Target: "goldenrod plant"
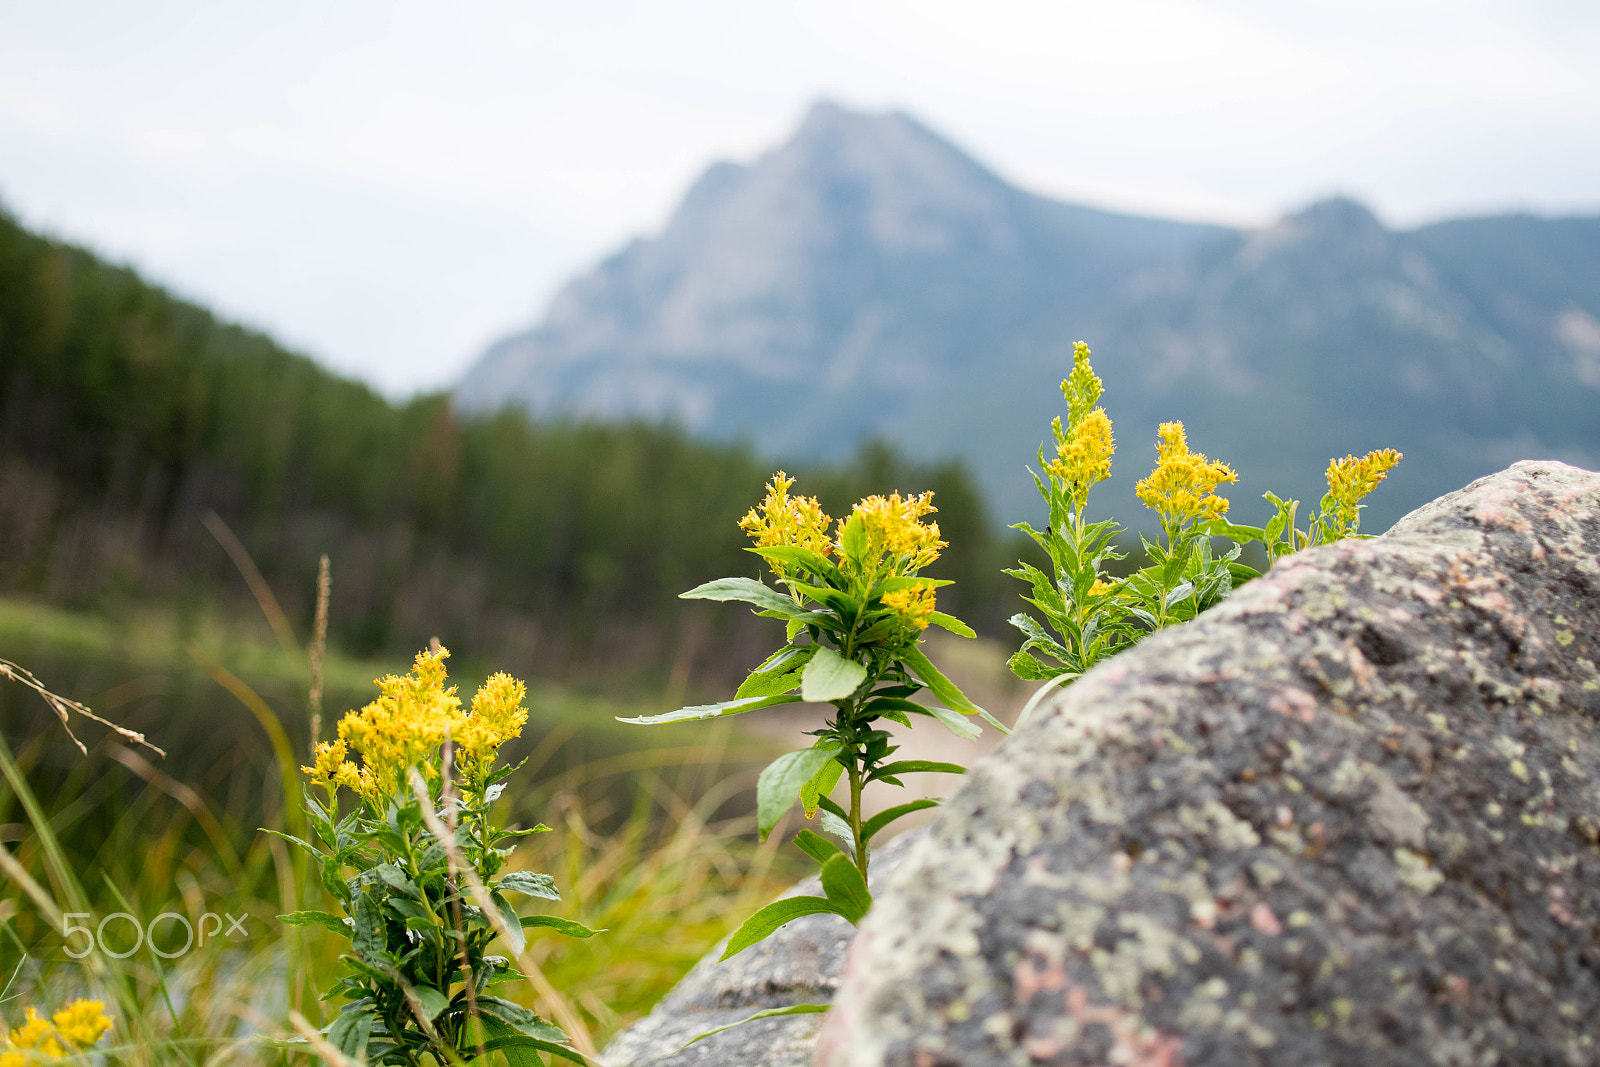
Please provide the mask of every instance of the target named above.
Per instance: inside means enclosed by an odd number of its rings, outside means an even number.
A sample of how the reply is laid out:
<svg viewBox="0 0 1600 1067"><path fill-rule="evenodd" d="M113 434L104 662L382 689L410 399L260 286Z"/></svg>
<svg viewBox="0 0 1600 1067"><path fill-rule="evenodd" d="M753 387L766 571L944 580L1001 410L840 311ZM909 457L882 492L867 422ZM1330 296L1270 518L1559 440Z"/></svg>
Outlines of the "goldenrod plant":
<svg viewBox="0 0 1600 1067"><path fill-rule="evenodd" d="M46 1020L32 1007L28 1007L24 1024L0 1036L0 1067L26 1067L33 1064L91 1063L90 1051L113 1024L101 1001L81 999L69 1004Z"/></svg>
<svg viewBox="0 0 1600 1067"><path fill-rule="evenodd" d="M801 829L794 843L819 865L823 896L785 897L759 910L730 937L723 959L746 949L802 915L831 912L858 924L872 903L867 880L872 839L903 816L938 803L928 798L895 806L868 818L862 808L862 790L873 781L899 786L909 773L963 773L960 764L896 759L888 723L910 728L914 716L934 719L960 738L975 739L982 729L970 717L980 717L1004 729L932 664L920 645L925 631L935 625L966 638L975 636L965 623L936 609L937 588L951 583L921 576L943 549L931 494L870 496L857 503L849 517L835 524L814 498L789 495L795 480L779 470L768 484L765 499L739 522L756 544L748 550L764 558L777 588L749 577L722 578L681 594L684 598L749 602L759 615L785 621L786 643L750 672L732 700L621 721L648 724L715 718L803 700L832 705L834 710L810 747L780 756L759 775L757 795L758 832L765 838L797 800L824 832ZM825 1005L799 1005L753 1016L827 1010Z"/></svg>
<svg viewBox="0 0 1600 1067"><path fill-rule="evenodd" d="M307 851L319 865L321 885L338 901L343 914L303 910L280 917L290 925L320 925L351 941L344 972L327 995L346 1000L321 1037L346 1057L375 1064L463 1063L500 1050L511 1064L542 1063L545 1054L583 1063L562 1029L522 1006L491 994L494 986L523 976L508 958L487 952L498 934L514 955L524 951L524 927L586 938L595 932L577 922L545 915L518 918L511 896L560 899L550 875L505 869L515 839L547 828L509 829L495 823L494 804L516 766L497 766L499 747L520 734L527 717L524 684L502 673L489 677L465 709L446 679L444 648L419 653L409 676L381 678L378 699L341 719L336 739L317 745L312 766L301 768L325 799L306 789L305 807L317 844L279 833ZM350 793L349 810L341 816L341 798Z"/></svg>
<svg viewBox="0 0 1600 1067"><path fill-rule="evenodd" d="M1123 578L1112 576L1107 566L1126 557L1114 547L1121 527L1113 518L1090 523L1084 519L1090 488L1109 477L1115 445L1112 423L1098 403L1104 387L1091 366L1089 346L1077 342L1072 371L1061 384L1068 420L1054 419L1055 456L1048 458L1041 444L1035 483L1048 508L1049 523L1041 532L1025 522L1017 525L1048 554L1052 575L1024 561L1006 573L1031 584L1024 598L1044 619L1020 612L1009 620L1024 634L1024 642L1008 663L1018 677L1068 684L1096 663L1164 627L1190 619L1226 597L1236 585L1261 574L1240 560L1245 543L1261 543L1269 563L1291 552L1359 535L1360 501L1382 481L1402 456L1390 448L1331 462L1327 472L1329 491L1303 531L1294 526L1299 503L1265 493L1277 514L1262 528L1228 522L1230 502L1216 491L1238 479L1229 465L1191 450L1182 422L1162 423L1158 429L1156 466L1134 489L1139 500L1156 514L1159 539L1140 537L1147 564ZM1218 555L1212 538L1231 539L1232 546Z"/></svg>

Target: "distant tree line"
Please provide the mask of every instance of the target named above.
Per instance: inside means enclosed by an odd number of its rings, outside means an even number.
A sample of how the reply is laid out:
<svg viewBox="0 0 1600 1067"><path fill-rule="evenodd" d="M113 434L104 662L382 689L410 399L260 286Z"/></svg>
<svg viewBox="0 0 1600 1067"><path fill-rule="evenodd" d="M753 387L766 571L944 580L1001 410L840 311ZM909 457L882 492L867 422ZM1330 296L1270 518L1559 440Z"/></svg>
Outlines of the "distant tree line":
<svg viewBox="0 0 1600 1067"><path fill-rule="evenodd" d="M155 604L193 622L240 607L243 585L200 517L213 509L235 530L293 618L308 619L317 557L328 551L334 566L333 640L353 654L406 653L435 636L522 670L573 671L605 663L646 671L729 645L727 615L676 599L676 593L709 578L760 570L735 522L756 499L776 463L744 447L701 442L670 425L533 420L515 411L464 417L442 393L395 403L249 330L228 324L80 248L39 237L0 212L0 591L116 614ZM944 594L952 608L997 636L1016 592L998 572L1010 543L991 527L980 492L959 464L911 465L883 444L866 444L848 464L789 466L835 515L865 492L933 489L949 551L933 574L957 580Z"/></svg>

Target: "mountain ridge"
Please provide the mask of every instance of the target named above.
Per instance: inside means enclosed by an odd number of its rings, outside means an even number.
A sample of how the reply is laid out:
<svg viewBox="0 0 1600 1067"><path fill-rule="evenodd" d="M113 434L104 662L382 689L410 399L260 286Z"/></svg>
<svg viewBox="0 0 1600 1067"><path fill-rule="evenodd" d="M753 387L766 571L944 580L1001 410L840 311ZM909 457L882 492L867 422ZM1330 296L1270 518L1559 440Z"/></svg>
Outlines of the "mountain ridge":
<svg viewBox="0 0 1600 1067"><path fill-rule="evenodd" d="M1251 481L1239 500L1269 488L1316 499L1328 457L1392 444L1411 454L1372 513L1383 521L1528 451L1595 465L1600 447L1600 219L1491 216L1394 231L1352 197L1328 197L1254 231L1133 216L1052 200L1012 185L908 114L865 115L825 102L812 108L792 138L748 163L714 163L694 184L660 234L635 240L563 289L540 324L495 343L461 382L456 400L469 409L516 403L542 413L665 418L712 437L747 438L770 455L840 455L863 436L883 436L919 456L959 455L970 461L1008 519L1028 516L1032 489L1025 468L1061 404L1055 390L1075 339L1091 343L1123 449L1112 491L1129 493L1138 448L1164 419L1185 418L1196 447L1232 461Z"/></svg>

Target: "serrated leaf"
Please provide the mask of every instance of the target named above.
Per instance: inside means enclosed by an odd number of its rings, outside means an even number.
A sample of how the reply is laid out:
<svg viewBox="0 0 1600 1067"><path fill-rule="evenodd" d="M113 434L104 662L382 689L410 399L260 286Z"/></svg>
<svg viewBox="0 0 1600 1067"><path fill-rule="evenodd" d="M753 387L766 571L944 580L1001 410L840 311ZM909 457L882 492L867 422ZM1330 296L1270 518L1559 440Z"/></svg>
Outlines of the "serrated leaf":
<svg viewBox="0 0 1600 1067"><path fill-rule="evenodd" d="M503 876L495 888L500 891L513 891L545 899L560 901L561 898L551 875L522 870L510 872Z"/></svg>
<svg viewBox="0 0 1600 1067"><path fill-rule="evenodd" d="M375 957L387 949L381 904L371 892L364 891L356 896L353 919L354 927L351 938L354 950L362 955Z"/></svg>
<svg viewBox="0 0 1600 1067"><path fill-rule="evenodd" d="M752 604L763 609L791 615L803 609L793 599L753 579L741 577L719 579L706 583L679 595L682 599L704 599L718 601L740 601Z"/></svg>
<svg viewBox="0 0 1600 1067"><path fill-rule="evenodd" d="M327 1031L327 1040L344 1055L353 1059L363 1060L368 1050L372 1028L378 1016L370 1009L349 1012L344 1012L337 1016Z"/></svg>
<svg viewBox="0 0 1600 1067"><path fill-rule="evenodd" d="M777 758L762 771L758 779L758 833L764 840L783 815L798 797L803 786L834 757L841 747L838 742L829 742L811 748L785 754Z"/></svg>
<svg viewBox="0 0 1600 1067"><path fill-rule="evenodd" d="M789 922L810 914L828 913L844 915L839 905L827 898L811 896L784 897L762 908L743 923L730 938L720 960L725 960L759 942Z"/></svg>
<svg viewBox="0 0 1600 1067"><path fill-rule="evenodd" d="M1048 681L1058 673L1027 652L1018 651L1007 660L1007 667L1018 677L1025 680Z"/></svg>
<svg viewBox="0 0 1600 1067"><path fill-rule="evenodd" d="M632 724L656 724L704 719L738 714L780 704L800 701L803 697L793 694L776 694L767 696L742 699L707 705L687 707L659 715L628 718L618 717L617 721Z"/></svg>
<svg viewBox="0 0 1600 1067"><path fill-rule="evenodd" d="M580 922L548 915L523 916L519 922L524 929L535 928L547 928L567 936L585 938L593 936L600 931L591 928Z"/></svg>
<svg viewBox="0 0 1600 1067"><path fill-rule="evenodd" d="M801 698L810 702L827 702L848 699L866 678L866 668L856 661L847 659L831 648L821 647L803 669Z"/></svg>
<svg viewBox="0 0 1600 1067"><path fill-rule="evenodd" d="M840 532L839 543L841 552L846 558L859 563L868 546L868 538L864 523L859 514L852 514L845 522Z"/></svg>
<svg viewBox="0 0 1600 1067"><path fill-rule="evenodd" d="M425 1019L430 1023L449 1007L450 998L435 988L425 985L415 985L409 991L411 996L415 998Z"/></svg>
<svg viewBox="0 0 1600 1067"><path fill-rule="evenodd" d="M800 567L820 577L842 581L842 576L836 566L819 553L808 549L788 545L783 546L771 546L751 547L746 550L765 558Z"/></svg>
<svg viewBox="0 0 1600 1067"><path fill-rule="evenodd" d="M351 928L342 917L325 911L307 910L278 915L279 921L292 926L320 925L344 936L350 936Z"/></svg>
<svg viewBox="0 0 1600 1067"><path fill-rule="evenodd" d="M962 637L975 639L977 635L973 629L961 620L944 612L934 611L928 617L930 623L940 626L950 632Z"/></svg>
<svg viewBox="0 0 1600 1067"><path fill-rule="evenodd" d="M841 853L823 864L820 875L821 883L828 899L837 905L837 912L854 924L858 924L870 907L872 898L861 872L850 858Z"/></svg>

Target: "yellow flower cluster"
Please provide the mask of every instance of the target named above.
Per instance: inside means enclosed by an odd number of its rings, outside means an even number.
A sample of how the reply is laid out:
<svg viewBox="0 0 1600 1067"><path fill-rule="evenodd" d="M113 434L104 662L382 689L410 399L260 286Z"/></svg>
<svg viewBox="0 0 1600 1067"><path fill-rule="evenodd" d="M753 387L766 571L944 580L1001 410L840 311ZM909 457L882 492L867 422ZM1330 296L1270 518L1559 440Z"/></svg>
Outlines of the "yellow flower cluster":
<svg viewBox="0 0 1600 1067"><path fill-rule="evenodd" d="M1393 448L1373 451L1361 459L1349 454L1342 460L1331 460L1326 475L1332 506L1328 521L1341 535L1355 527L1359 514L1358 503L1376 488L1403 456Z"/></svg>
<svg viewBox="0 0 1600 1067"><path fill-rule="evenodd" d="M1062 394L1068 405L1069 426L1076 427L1095 405L1103 391L1103 383L1093 371L1090 361L1091 352L1086 343L1079 341L1074 344L1074 366L1068 377L1061 382Z"/></svg>
<svg viewBox="0 0 1600 1067"><path fill-rule="evenodd" d="M455 737L458 761L469 776L487 771L494 761L499 747L506 741L519 736L527 720L527 709L522 705L527 691L524 683L502 672L496 672L474 694L470 713L460 725Z"/></svg>
<svg viewBox="0 0 1600 1067"><path fill-rule="evenodd" d="M884 594L882 600L883 604L897 612L905 622L919 632L928 628L930 617L935 610L936 589L931 586L921 585L910 588L897 590Z"/></svg>
<svg viewBox="0 0 1600 1067"><path fill-rule="evenodd" d="M767 485L767 493L759 509L752 508L738 524L761 547L787 546L808 549L826 557L833 545L828 531L833 521L822 510L814 497L789 497L788 492L795 480L779 470ZM769 565L775 574L783 578L788 572L787 566L780 561L770 560Z"/></svg>
<svg viewBox="0 0 1600 1067"><path fill-rule="evenodd" d="M1102 408L1094 408L1073 426L1058 443L1057 458L1047 464L1046 469L1053 476L1063 482L1074 509L1080 511L1085 507L1089 488L1108 477L1115 445L1111 421Z"/></svg>
<svg viewBox="0 0 1600 1067"><path fill-rule="evenodd" d="M947 544L939 540L939 526L935 523L922 523L923 516L936 512L931 491L915 496L902 497L898 492L888 496L874 495L866 497L855 506L852 517L859 518L866 536L867 547L862 557L872 567L885 556L889 557L891 574L911 574L932 563ZM841 537L845 525L842 520L839 528Z"/></svg>
<svg viewBox="0 0 1600 1067"><path fill-rule="evenodd" d="M49 1022L40 1017L34 1008L27 1008L24 1026L10 1031L8 1038L0 1046L0 1067L21 1067L28 1062L38 1062L40 1057L59 1059L91 1046L112 1027L112 1022L100 1001L77 1000L54 1014Z"/></svg>
<svg viewBox="0 0 1600 1067"><path fill-rule="evenodd" d="M1236 482L1236 473L1224 463L1211 461L1203 454L1189 451L1182 422L1162 423L1158 430L1158 462L1151 474L1136 484L1135 493L1141 501L1159 514L1164 525L1177 526L1190 521L1207 521L1219 518L1228 511L1229 501L1212 493L1220 484Z"/></svg>
<svg viewBox="0 0 1600 1067"><path fill-rule="evenodd" d="M502 743L519 736L528 716L522 702L527 692L524 684L500 672L489 678L474 696L470 712L464 712L454 687L445 687L447 649L418 653L411 673L404 678L390 675L376 681L381 696L360 710L347 713L338 726L338 739L317 746L312 765L301 770L333 795L339 787L349 788L371 801L397 785L405 769L419 765L430 778L440 773L431 759L448 738L455 743L458 762L469 775L488 770ZM347 759L351 751L361 756L360 768Z"/></svg>
<svg viewBox="0 0 1600 1067"><path fill-rule="evenodd" d="M1111 421L1103 409L1094 405L1103 392L1102 381L1095 375L1090 362L1090 349L1082 341L1074 344L1074 369L1060 385L1068 408L1068 420L1065 429L1059 417L1053 420L1052 427L1057 445L1057 457L1045 464L1047 473L1063 483L1074 509L1080 513L1085 506L1090 487L1108 477L1115 444Z"/></svg>

